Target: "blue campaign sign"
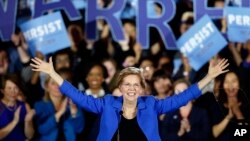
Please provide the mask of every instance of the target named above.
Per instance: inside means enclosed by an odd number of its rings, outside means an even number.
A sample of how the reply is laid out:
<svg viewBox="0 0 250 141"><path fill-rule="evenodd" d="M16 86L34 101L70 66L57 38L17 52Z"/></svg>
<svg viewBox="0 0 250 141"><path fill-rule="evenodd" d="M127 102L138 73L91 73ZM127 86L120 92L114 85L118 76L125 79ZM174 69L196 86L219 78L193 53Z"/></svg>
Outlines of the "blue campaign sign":
<svg viewBox="0 0 250 141"><path fill-rule="evenodd" d="M66 48L70 46L70 41L68 37L67 31L65 27L64 22L60 13L61 12L57 12L51 14L34 19L27 22L21 25L21 29L27 42L29 46L29 48L33 56L34 56L36 51L39 51L45 55L49 53L55 52L55 51Z"/></svg>
<svg viewBox="0 0 250 141"><path fill-rule="evenodd" d="M229 41L236 42L241 42L243 43L250 39L250 17L249 12L250 14L250 8L236 7L226 7L224 10L224 14L227 20L227 34Z"/></svg>
<svg viewBox="0 0 250 141"><path fill-rule="evenodd" d="M188 57L190 65L196 70L198 70L208 61L223 48L226 46L227 42L218 30L214 24L209 17L209 16L205 15L197 22L187 31L178 39L177 44L178 49L187 57Z"/></svg>

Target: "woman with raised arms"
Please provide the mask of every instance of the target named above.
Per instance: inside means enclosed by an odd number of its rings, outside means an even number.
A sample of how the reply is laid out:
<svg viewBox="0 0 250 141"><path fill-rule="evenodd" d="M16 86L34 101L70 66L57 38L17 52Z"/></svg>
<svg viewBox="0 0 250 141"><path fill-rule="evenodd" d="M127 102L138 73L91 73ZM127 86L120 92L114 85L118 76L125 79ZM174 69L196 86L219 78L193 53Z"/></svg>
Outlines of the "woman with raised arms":
<svg viewBox="0 0 250 141"><path fill-rule="evenodd" d="M102 98L95 98L87 95L78 90L68 82L65 80L54 70L53 65L52 58L49 59L49 62L45 62L37 58L33 58L31 65L34 71L40 71L46 73L58 83L61 92L71 99L77 104L84 109L101 115L100 130L97 140L101 141L105 140L110 141L128 141L126 140L135 141L147 141L160 141L160 138L158 128L158 115L175 110L182 106L186 105L190 100L198 98L201 94L201 89L205 87L209 82L219 75L228 71L226 68L229 64L225 58L216 64L214 61L210 61L209 69L207 75L197 83L193 84L186 90L177 95L160 100L152 96L143 96L146 85L145 80L140 69L133 67L126 68L121 71L117 79L117 86L123 95L121 97L117 97L110 95L105 96Z"/></svg>

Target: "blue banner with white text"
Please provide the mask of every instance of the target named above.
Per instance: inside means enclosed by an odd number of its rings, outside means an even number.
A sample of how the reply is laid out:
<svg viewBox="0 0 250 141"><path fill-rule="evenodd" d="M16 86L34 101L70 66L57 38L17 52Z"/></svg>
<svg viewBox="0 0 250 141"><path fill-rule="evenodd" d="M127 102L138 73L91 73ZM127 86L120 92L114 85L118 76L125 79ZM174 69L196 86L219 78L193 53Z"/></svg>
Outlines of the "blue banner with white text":
<svg viewBox="0 0 250 141"><path fill-rule="evenodd" d="M38 51L45 55L68 47L70 46L70 42L64 22L60 13L61 12L58 12L43 16L40 17L27 22L21 25L21 29L28 44L32 54L34 56L36 51Z"/></svg>
<svg viewBox="0 0 250 141"><path fill-rule="evenodd" d="M226 18L227 22L227 34L229 41L234 42L239 42L243 43L250 39L250 17L249 12L250 14L250 8L236 7L226 7L224 10L224 14Z"/></svg>
<svg viewBox="0 0 250 141"><path fill-rule="evenodd" d="M184 56L188 57L190 65L196 70L198 70L208 61L223 48L226 46L227 42L218 30L214 24L209 17L209 16L205 15L197 22L186 32L179 38L177 42L177 46Z"/></svg>

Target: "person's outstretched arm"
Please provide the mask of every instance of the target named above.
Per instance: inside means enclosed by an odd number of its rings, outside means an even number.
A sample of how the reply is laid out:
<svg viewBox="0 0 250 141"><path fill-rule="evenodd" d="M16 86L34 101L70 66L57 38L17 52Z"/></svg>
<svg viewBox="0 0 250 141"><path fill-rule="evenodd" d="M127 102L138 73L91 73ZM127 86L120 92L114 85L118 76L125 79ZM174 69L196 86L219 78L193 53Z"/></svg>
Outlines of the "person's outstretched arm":
<svg viewBox="0 0 250 141"><path fill-rule="evenodd" d="M226 59L222 59L222 60L217 63L217 65L212 59L210 62L208 72L206 76L196 84L191 85L189 88L177 95L176 95L160 100L157 101L157 108L158 114L163 114L172 111L176 110L182 106L186 105L188 101L198 98L201 94L201 90L212 80L219 75L228 71L230 70L226 69L229 64Z"/></svg>
<svg viewBox="0 0 250 141"><path fill-rule="evenodd" d="M31 59L33 63L29 64L34 68L31 70L36 71L40 71L48 74L59 86L61 92L65 95L73 100L74 102L75 103L86 110L96 113L100 113L102 112L103 104L104 104L103 99L98 99L91 97L93 96L88 96L83 93L76 88L68 82L63 80L63 79L54 69L53 65L52 58L49 59L49 62L47 62L43 61L38 58Z"/></svg>
<svg viewBox="0 0 250 141"><path fill-rule="evenodd" d="M34 71L38 71L46 73L60 86L61 86L64 80L63 79L54 69L52 61L52 57L49 58L49 62L45 62L40 59L36 57L31 59L33 63L29 64L33 67L32 70Z"/></svg>
<svg viewBox="0 0 250 141"><path fill-rule="evenodd" d="M225 73L226 72L230 70L226 69L228 67L229 63L226 61L228 61L227 59L223 59L216 64L215 63L213 59L212 59L209 64L209 67L207 75L202 79L198 82L198 86L200 90L204 88L209 82L221 74Z"/></svg>

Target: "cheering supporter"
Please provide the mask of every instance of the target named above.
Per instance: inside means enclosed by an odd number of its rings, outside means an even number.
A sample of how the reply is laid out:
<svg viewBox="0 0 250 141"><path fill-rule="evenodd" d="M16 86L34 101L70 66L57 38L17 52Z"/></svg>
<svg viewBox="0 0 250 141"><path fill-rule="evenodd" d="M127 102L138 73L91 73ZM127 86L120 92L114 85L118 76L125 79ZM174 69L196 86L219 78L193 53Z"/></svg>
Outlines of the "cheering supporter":
<svg viewBox="0 0 250 141"><path fill-rule="evenodd" d="M161 123L160 128L162 140L163 141L171 140L172 141L183 141L181 140L190 141L209 141L210 124L209 123L208 116L206 110L200 108L194 105L193 106L193 101L189 101L185 106L183 106L178 110L164 116L164 118ZM175 93L177 95L188 88L190 84L189 83L189 82L184 79L180 79L175 81L173 85Z"/></svg>
<svg viewBox="0 0 250 141"><path fill-rule="evenodd" d="M46 80L45 81L45 92L44 99L35 103L35 112L36 110L35 120L38 133L37 137L35 137L39 140L44 141L50 140L52 141L63 140L68 141L75 140L77 139L77 135L83 130L84 126L84 117L82 111L69 99L65 97L60 93L58 85L55 82L51 77L47 76ZM62 72L58 71L66 80L67 74L67 73Z"/></svg>
<svg viewBox="0 0 250 141"><path fill-rule="evenodd" d="M20 81L16 75L12 74L7 74L3 76L1 76L1 90L0 97L1 95L0 108L0 140L4 141L17 140L23 141L32 139L34 134L33 121L32 123L33 116L35 113L26 102L18 100L18 98L22 92L21 91L20 85Z"/></svg>
<svg viewBox="0 0 250 141"><path fill-rule="evenodd" d="M96 63L91 63L86 70L86 76L87 86L85 92L85 94L93 97L98 99L106 95L107 94L105 82L105 78L107 77L107 73L106 69L102 64ZM91 141L96 140L98 134L100 129L100 117L98 114L88 111L90 110L84 109L85 121L86 121L85 128L81 134L80 137L83 140Z"/></svg>
<svg viewBox="0 0 250 141"><path fill-rule="evenodd" d="M245 98L247 98L244 92L245 91L240 90L240 86L239 79L238 75L234 72L230 71L225 74L222 80L221 85L219 88L218 103L219 104L216 109L215 107L213 110L213 114L212 118L213 126L212 132L215 139L219 141L226 141L235 140L231 137L233 137L235 130L236 129L241 127L238 125L245 125L245 124L249 125L249 121L250 117L250 113L248 109L249 107L249 101Z"/></svg>
<svg viewBox="0 0 250 141"><path fill-rule="evenodd" d="M177 96L174 96L160 100L156 99L151 96L141 97L143 94L146 86L144 77L142 75L140 69L132 67L125 68L120 73L117 80L117 85L122 93L122 97L107 96L97 99L91 96L87 96L86 93L83 93L78 90L68 82L63 79L59 74L54 71L52 58L47 62L43 61L38 58L34 58L31 65L34 71L41 71L48 74L60 87L60 91L72 99L72 100L85 109L97 114L100 114L100 129L97 140L150 140L160 140L158 129L158 115L172 111L184 105L189 101L198 97L201 95L201 89L205 87L210 81L219 75L228 71L226 68L229 65L225 59L222 60L216 64L214 62L210 62L209 68L207 76L181 93ZM114 124L110 124L111 121Z"/></svg>

